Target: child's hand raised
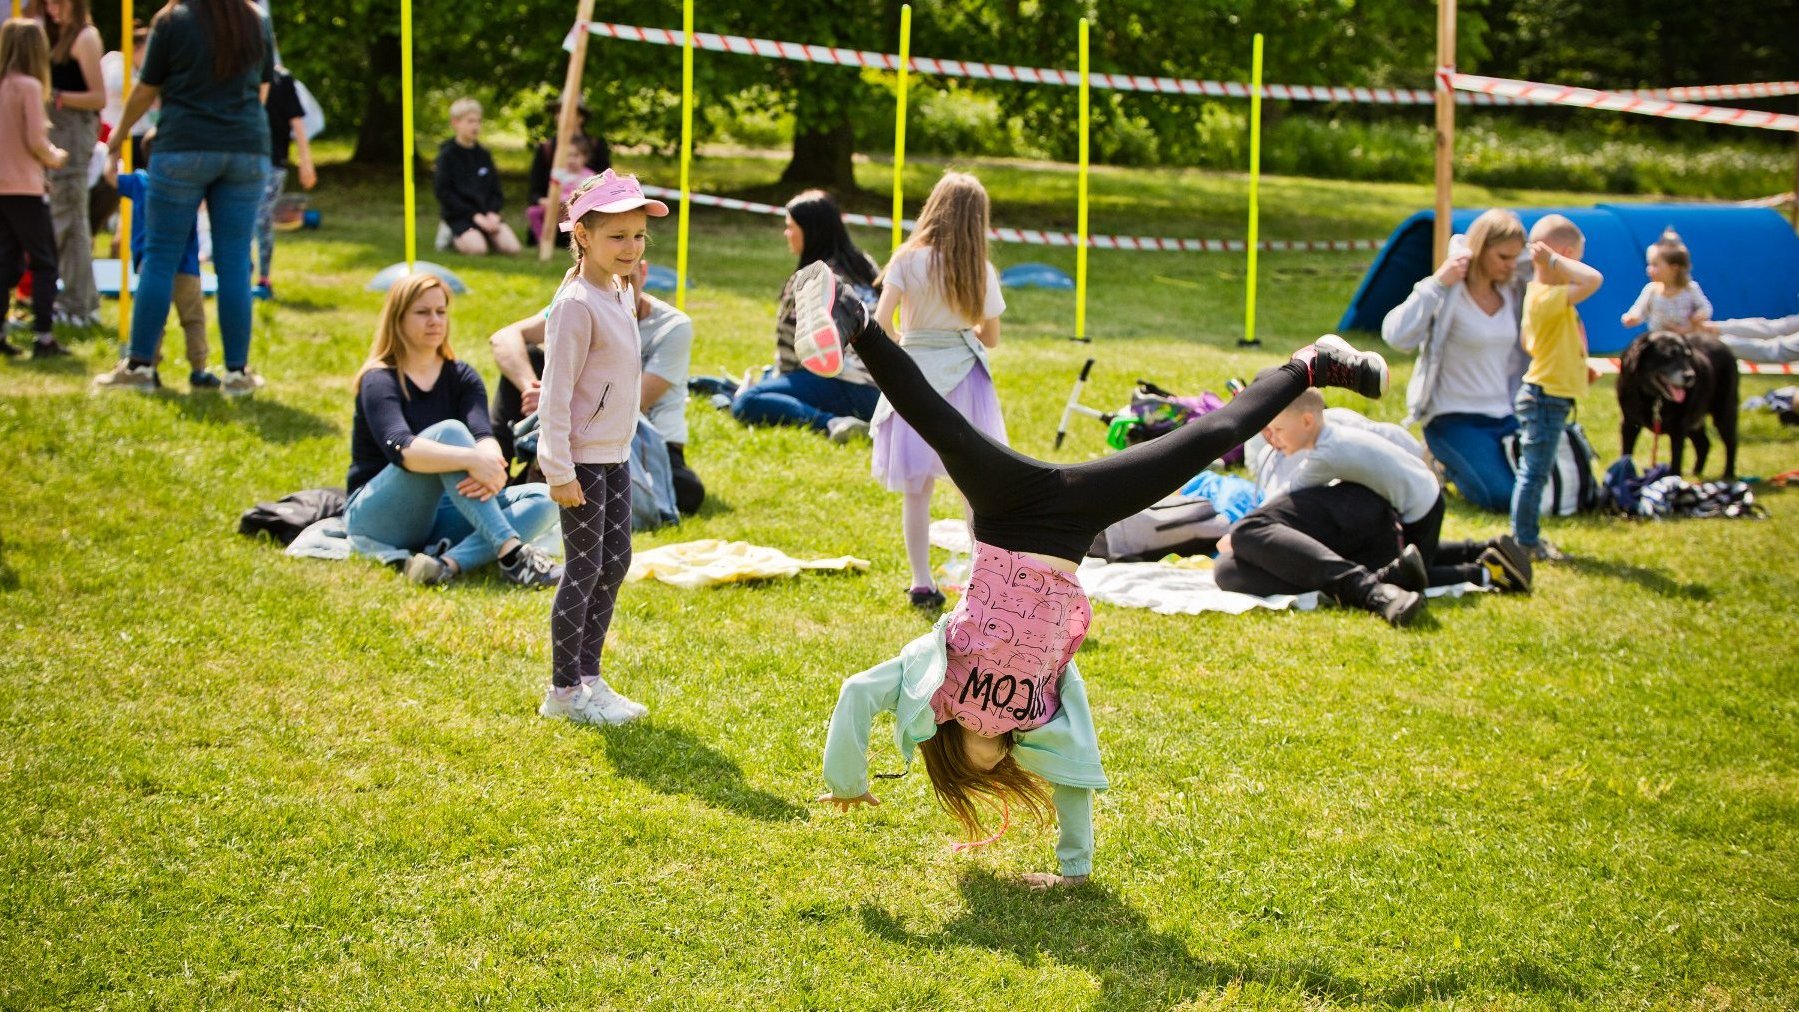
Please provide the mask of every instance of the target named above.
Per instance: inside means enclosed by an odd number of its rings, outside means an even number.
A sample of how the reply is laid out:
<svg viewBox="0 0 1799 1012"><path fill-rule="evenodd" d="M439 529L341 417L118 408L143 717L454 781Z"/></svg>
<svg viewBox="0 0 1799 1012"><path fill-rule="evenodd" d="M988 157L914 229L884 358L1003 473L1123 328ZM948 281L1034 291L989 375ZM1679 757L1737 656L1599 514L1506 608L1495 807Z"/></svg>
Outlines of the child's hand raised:
<svg viewBox="0 0 1799 1012"><path fill-rule="evenodd" d="M822 794L814 802L833 805L840 811L847 811L859 805L877 806L882 803L870 793L865 792L862 796L854 798L839 798L830 793Z"/></svg>
<svg viewBox="0 0 1799 1012"><path fill-rule="evenodd" d="M1532 263L1539 280L1542 280L1556 257L1555 251L1545 243L1541 241L1535 241L1530 244L1529 252Z"/></svg>
<svg viewBox="0 0 1799 1012"><path fill-rule="evenodd" d="M551 486L550 493L552 500L562 507L569 508L579 507L585 503L585 497L578 480Z"/></svg>

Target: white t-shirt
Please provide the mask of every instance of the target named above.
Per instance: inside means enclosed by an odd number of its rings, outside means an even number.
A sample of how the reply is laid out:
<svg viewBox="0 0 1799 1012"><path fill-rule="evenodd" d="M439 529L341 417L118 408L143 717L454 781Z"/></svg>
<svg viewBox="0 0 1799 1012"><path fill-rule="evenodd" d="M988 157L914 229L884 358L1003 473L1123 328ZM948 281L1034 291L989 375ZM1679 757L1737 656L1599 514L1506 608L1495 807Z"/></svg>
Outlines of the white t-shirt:
<svg viewBox="0 0 1799 1012"><path fill-rule="evenodd" d="M1407 524L1419 520L1433 508L1441 491L1437 478L1420 457L1380 432L1338 424L1325 424L1311 449L1290 455L1278 472L1286 481L1284 488L1271 484L1265 488L1269 500L1299 489L1341 481L1364 485L1385 499Z"/></svg>
<svg viewBox="0 0 1799 1012"><path fill-rule="evenodd" d="M1490 315L1475 304L1465 285L1459 285L1450 293L1448 310L1452 315L1440 357L1441 364L1432 409L1433 414L1466 413L1498 418L1510 417L1514 412L1510 370L1513 352L1519 345L1519 319L1510 287L1501 287L1502 306Z"/></svg>
<svg viewBox="0 0 1799 1012"><path fill-rule="evenodd" d="M954 331L977 326L985 319L999 317L1006 308L997 273L990 261L986 265L986 288L981 319L969 320L960 316L946 301L943 290L929 267L936 254L928 249L911 249L898 254L889 262L883 284L900 292L900 330L902 334L913 331L930 330Z"/></svg>
<svg viewBox="0 0 1799 1012"><path fill-rule="evenodd" d="M645 294L648 311L638 322L642 370L666 380L670 385L663 395L650 405L646 414L652 425L667 442L684 445L688 442L688 430L685 412L693 335L693 325L690 317L662 300Z"/></svg>

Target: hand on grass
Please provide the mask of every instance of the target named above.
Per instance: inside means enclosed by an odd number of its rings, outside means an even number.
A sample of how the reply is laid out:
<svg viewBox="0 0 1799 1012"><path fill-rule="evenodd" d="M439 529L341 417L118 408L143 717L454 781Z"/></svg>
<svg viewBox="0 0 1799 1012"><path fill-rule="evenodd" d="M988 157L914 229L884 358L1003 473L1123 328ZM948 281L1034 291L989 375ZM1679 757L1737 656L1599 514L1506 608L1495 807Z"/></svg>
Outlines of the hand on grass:
<svg viewBox="0 0 1799 1012"><path fill-rule="evenodd" d="M877 806L882 803L870 793L865 792L861 797L851 798L839 798L829 793L820 795L815 801L819 803L834 805L839 811L847 811L859 805Z"/></svg>
<svg viewBox="0 0 1799 1012"><path fill-rule="evenodd" d="M562 507L569 508L579 507L585 503L584 494L578 481L571 481L566 483L550 486L550 493L552 500Z"/></svg>

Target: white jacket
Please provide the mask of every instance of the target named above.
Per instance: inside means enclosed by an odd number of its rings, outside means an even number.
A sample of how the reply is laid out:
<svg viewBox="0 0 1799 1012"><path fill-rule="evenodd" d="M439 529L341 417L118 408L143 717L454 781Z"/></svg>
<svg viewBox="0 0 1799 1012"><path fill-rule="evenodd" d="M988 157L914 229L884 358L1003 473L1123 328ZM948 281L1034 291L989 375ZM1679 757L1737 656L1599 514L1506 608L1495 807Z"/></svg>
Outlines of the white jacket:
<svg viewBox="0 0 1799 1012"><path fill-rule="evenodd" d="M1437 414L1432 405L1441 368L1442 349L1454 314L1444 310L1449 296L1456 287L1443 285L1432 273L1416 284L1411 295L1384 317L1381 334L1385 342L1399 351L1418 351L1418 357L1407 389L1406 404L1408 412L1403 424L1426 424ZM1529 364L1529 357L1519 344L1512 348L1509 376L1508 399L1516 395ZM1530 262L1521 258L1513 277L1506 285L1514 289L1513 305L1521 326L1524 289L1531 275ZM1467 251L1466 236L1459 234L1451 239L1450 255Z"/></svg>

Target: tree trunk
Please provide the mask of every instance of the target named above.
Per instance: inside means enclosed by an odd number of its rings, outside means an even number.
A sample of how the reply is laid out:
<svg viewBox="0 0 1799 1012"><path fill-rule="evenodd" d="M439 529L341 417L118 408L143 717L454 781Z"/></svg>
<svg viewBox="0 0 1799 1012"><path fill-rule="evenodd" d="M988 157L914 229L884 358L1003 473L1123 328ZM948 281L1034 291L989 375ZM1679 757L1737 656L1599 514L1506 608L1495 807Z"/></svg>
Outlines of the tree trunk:
<svg viewBox="0 0 1799 1012"><path fill-rule="evenodd" d="M402 154L412 147L411 138L402 138L402 111L400 97L400 42L397 33L382 33L371 38L366 51L365 100L351 163L363 165L392 166L401 164Z"/></svg>
<svg viewBox="0 0 1799 1012"><path fill-rule="evenodd" d="M796 125L791 160L781 176L781 183L790 186L824 188L841 195L856 191L856 185L853 173L854 131L847 115L839 115L833 123L802 128Z"/></svg>

